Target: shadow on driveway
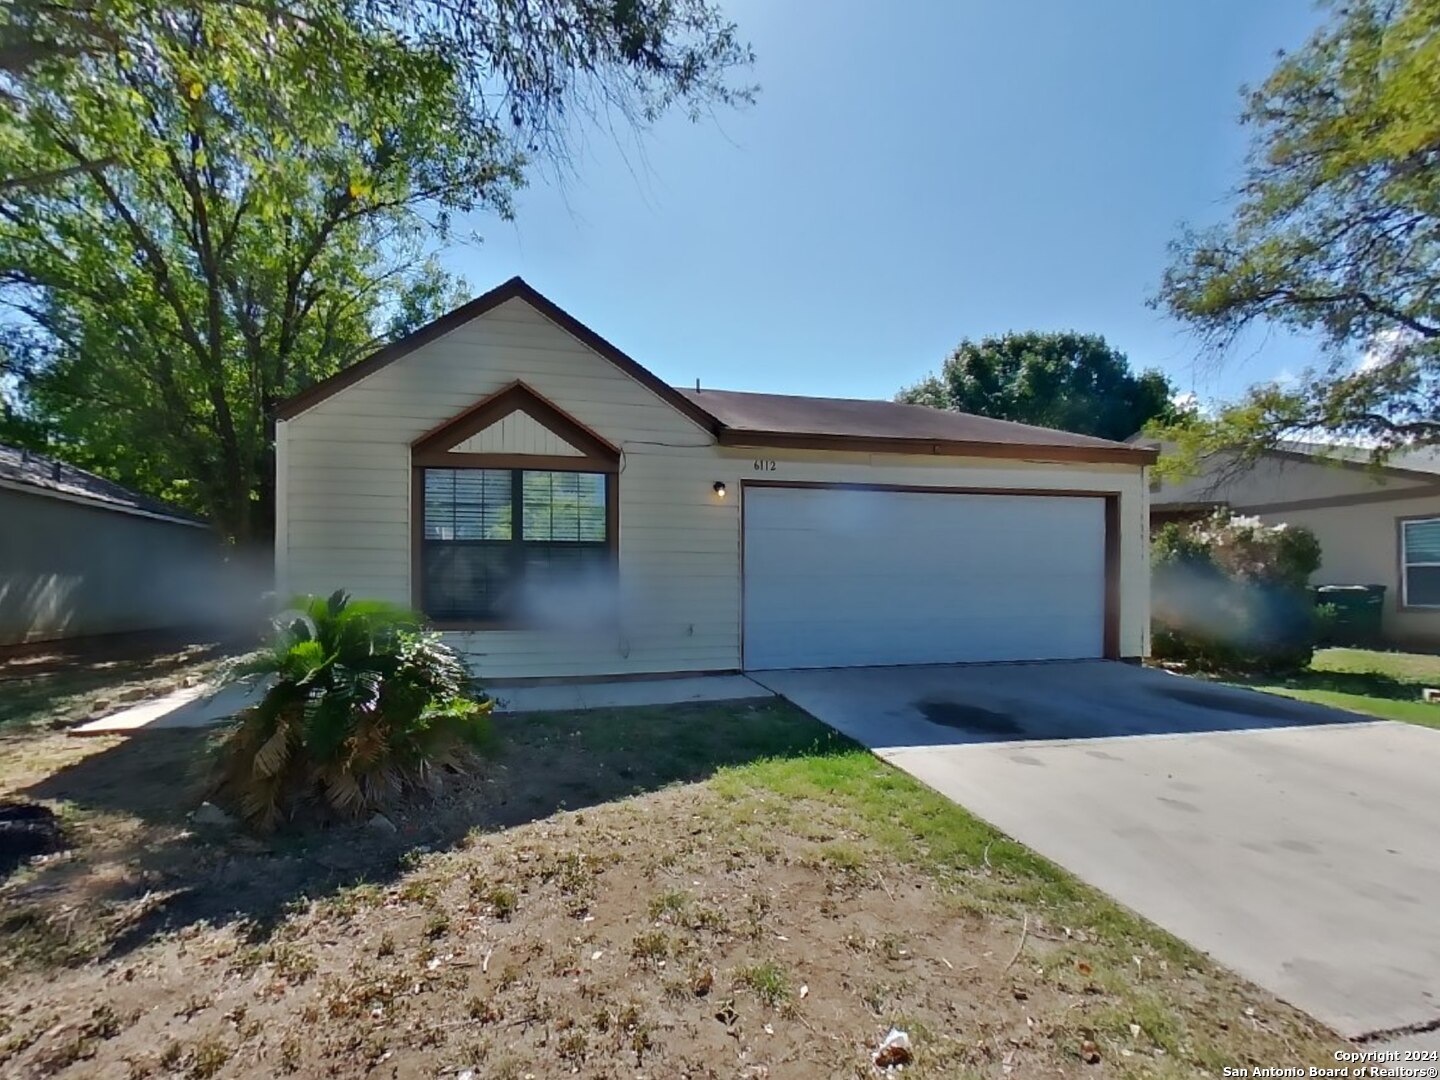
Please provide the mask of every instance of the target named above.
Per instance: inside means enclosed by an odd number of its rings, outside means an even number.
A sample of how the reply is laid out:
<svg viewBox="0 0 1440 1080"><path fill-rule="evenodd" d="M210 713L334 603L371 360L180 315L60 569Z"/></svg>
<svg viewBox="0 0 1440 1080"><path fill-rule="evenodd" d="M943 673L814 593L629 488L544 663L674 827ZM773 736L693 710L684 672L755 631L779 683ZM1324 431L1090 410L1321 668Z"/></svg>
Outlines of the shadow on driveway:
<svg viewBox="0 0 1440 1080"><path fill-rule="evenodd" d="M1117 662L1081 661L1036 663L754 672L751 677L858 741L876 749L1211 732L1373 722L1356 714Z"/></svg>

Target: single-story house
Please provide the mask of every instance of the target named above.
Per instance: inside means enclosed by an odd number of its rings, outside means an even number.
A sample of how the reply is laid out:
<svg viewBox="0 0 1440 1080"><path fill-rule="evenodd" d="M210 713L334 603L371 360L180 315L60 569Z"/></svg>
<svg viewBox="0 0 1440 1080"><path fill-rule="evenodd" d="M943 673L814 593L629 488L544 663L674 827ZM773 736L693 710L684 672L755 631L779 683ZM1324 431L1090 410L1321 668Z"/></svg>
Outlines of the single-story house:
<svg viewBox="0 0 1440 1080"><path fill-rule="evenodd" d="M90 472L28 450L0 445L0 646L126 632L156 630L191 624L201 619L200 603L221 559L221 541L203 520L160 500L136 492Z"/></svg>
<svg viewBox="0 0 1440 1080"><path fill-rule="evenodd" d="M1311 528L1321 544L1322 565L1311 581L1317 585L1382 585L1386 587L1383 627L1387 640L1429 648L1440 644L1440 453L1424 450L1397 455L1383 466L1372 465L1364 448L1294 443L1265 453L1253 465L1239 466L1235 456L1221 453L1208 458L1196 476L1179 481L1154 482L1151 493L1151 527L1170 521L1192 519L1224 507L1270 524L1284 523Z"/></svg>
<svg viewBox="0 0 1440 1080"><path fill-rule="evenodd" d="M1148 646L1148 448L906 404L681 388L669 385L516 277L418 331L287 401L277 411L277 576L283 590L320 594L336 589L416 606L462 650L483 678L589 677L758 669L1143 656Z"/></svg>

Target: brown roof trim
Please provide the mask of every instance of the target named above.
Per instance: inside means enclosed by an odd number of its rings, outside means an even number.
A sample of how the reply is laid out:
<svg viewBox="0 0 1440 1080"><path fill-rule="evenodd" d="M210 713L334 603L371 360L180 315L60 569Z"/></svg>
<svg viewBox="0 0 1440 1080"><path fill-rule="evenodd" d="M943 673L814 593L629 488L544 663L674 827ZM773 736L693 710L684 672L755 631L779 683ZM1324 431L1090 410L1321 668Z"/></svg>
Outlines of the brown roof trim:
<svg viewBox="0 0 1440 1080"><path fill-rule="evenodd" d="M923 439L907 439L722 429L716 438L721 445L741 447L771 447L779 449L808 449L871 454L880 453L911 455L974 457L1019 460L1153 465L1159 451L1146 448L1122 445L1082 446L1063 445L1049 446L1033 444Z"/></svg>
<svg viewBox="0 0 1440 1080"><path fill-rule="evenodd" d="M275 410L276 420L292 419L333 395L441 336L513 299L523 300L545 317L620 369L705 430L713 433L720 426L715 418L598 334L564 311L520 278L516 276L369 356L279 403Z"/></svg>
<svg viewBox="0 0 1440 1080"><path fill-rule="evenodd" d="M1236 513L1253 515L1282 513L1335 508L1341 508L1406 501L1415 499L1440 497L1440 484L1432 483L1426 486L1395 488L1336 496L1252 504L1234 507Z"/></svg>
<svg viewBox="0 0 1440 1080"><path fill-rule="evenodd" d="M826 450L846 452L960 456L1042 461L1153 465L1160 451L1145 447L1116 444L1095 446L899 438L743 430L726 427L717 417L681 391L669 385L584 324L574 318L517 276L397 341L280 403L275 410L276 420L290 420L328 398L439 337L513 299L523 300L540 314L624 372L725 445Z"/></svg>
<svg viewBox="0 0 1440 1080"><path fill-rule="evenodd" d="M622 451L602 436L548 400L522 381L517 379L460 414L422 435L412 443L412 453L449 452L469 438L515 412L522 412L579 451L587 458L618 462Z"/></svg>
<svg viewBox="0 0 1440 1080"><path fill-rule="evenodd" d="M1152 514L1175 511L1182 512L1212 511L1222 509L1230 508L1230 504L1223 500L1207 500L1164 502L1156 501L1152 499L1149 505L1149 509Z"/></svg>

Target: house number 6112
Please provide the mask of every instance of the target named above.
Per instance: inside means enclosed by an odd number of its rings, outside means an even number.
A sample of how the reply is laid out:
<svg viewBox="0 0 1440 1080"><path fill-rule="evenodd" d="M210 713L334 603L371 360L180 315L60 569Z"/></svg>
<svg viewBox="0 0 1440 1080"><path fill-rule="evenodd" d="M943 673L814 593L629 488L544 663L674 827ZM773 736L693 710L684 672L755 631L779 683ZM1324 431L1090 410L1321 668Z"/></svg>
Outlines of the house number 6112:
<svg viewBox="0 0 1440 1080"><path fill-rule="evenodd" d="M754 459L753 466L754 471L776 471L777 466L775 460L771 459Z"/></svg>

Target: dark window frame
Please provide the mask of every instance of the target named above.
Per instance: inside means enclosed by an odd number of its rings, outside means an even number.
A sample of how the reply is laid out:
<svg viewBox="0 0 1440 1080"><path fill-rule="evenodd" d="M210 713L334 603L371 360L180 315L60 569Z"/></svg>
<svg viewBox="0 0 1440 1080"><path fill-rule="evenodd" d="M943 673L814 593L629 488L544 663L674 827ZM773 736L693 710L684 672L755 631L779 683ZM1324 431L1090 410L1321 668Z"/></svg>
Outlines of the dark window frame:
<svg viewBox="0 0 1440 1080"><path fill-rule="evenodd" d="M509 552L516 581L523 580L526 550L581 547L607 551L609 565L618 572L619 552L619 509L618 472L606 464L581 458L565 459L569 467L559 468L554 459L536 457L448 454L455 461L437 461L427 456L425 464L415 464L412 469L412 605L429 619L431 627L441 630L522 630L539 628L535 620L522 613L482 618L432 617L427 609L425 590L426 551L440 545L503 548ZM425 496L426 472L433 470L470 470L508 471L511 482L511 537L507 540L432 540L425 537ZM567 540L526 540L523 535L524 506L523 479L525 473L569 473L604 476L605 537L603 541Z"/></svg>
<svg viewBox="0 0 1440 1080"><path fill-rule="evenodd" d="M424 614L424 496L426 468L539 471L605 474L606 540L614 573L618 576L620 533L619 480L621 449L518 379L503 386L463 412L419 436L411 444L411 508L410 541L412 607ZM513 453L472 453L456 450L467 439L517 411L526 414L578 452L574 456ZM480 630L535 629L536 621L517 616L503 618L432 620L431 625L440 630ZM512 479L512 518L516 528L523 528L523 496L515 492L524 482L517 478ZM540 543L573 545L584 541L545 541Z"/></svg>

